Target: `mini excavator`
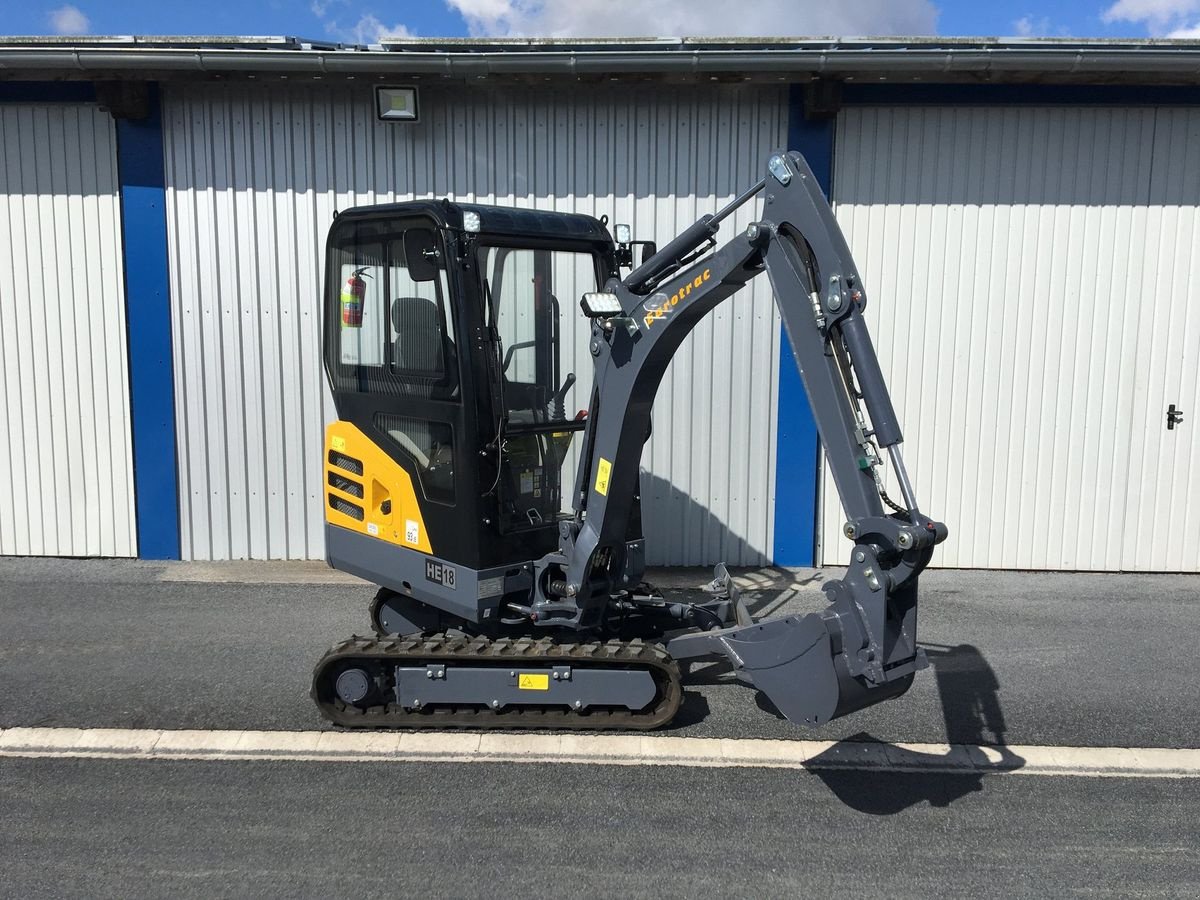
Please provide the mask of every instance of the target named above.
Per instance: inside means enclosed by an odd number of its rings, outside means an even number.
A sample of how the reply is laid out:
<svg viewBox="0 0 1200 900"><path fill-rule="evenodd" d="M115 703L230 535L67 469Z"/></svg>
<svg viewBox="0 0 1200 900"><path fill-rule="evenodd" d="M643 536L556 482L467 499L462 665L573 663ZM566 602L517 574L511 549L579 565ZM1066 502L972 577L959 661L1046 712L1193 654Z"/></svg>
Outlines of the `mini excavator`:
<svg viewBox="0 0 1200 900"><path fill-rule="evenodd" d="M323 467L328 562L381 586L369 609L374 634L338 642L316 665L311 693L324 718L349 728L653 729L671 721L683 699L681 664L721 661L795 723L814 726L904 693L927 660L916 642L918 577L948 530L919 511L900 450L902 435L863 316L867 298L849 249L813 174L800 153L772 152L761 180L715 214L706 215L660 249L590 216L439 201L420 201L349 209L336 216L327 241L323 359L338 418L326 431ZM723 565L700 600L674 600L644 582L645 548L640 509L640 464L658 384L686 335L714 308L763 272L768 276L846 516L844 535L854 544L845 577L824 584L828 605L820 612L755 620ZM594 368L586 407L573 416L575 343L561 298L577 298L591 333L581 360ZM722 220L761 196L761 218L717 248ZM901 497L889 499L880 473L886 450ZM578 458L573 485L560 477L572 453Z"/></svg>

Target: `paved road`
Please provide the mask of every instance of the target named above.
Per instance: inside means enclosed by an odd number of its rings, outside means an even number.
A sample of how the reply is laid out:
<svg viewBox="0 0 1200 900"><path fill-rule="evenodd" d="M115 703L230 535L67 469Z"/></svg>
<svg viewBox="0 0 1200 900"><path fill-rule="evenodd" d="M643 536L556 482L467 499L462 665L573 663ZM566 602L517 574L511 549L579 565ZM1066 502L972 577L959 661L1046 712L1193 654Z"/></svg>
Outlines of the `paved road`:
<svg viewBox="0 0 1200 900"><path fill-rule="evenodd" d="M1186 636L1200 633L1200 577L1014 574L937 571L924 575L920 634L934 663L905 697L832 723L820 732L804 732L757 704L755 694L710 668L696 671L673 732L689 736L862 739L935 742L1200 747L1200 674ZM140 563L0 559L0 681L7 693L0 707L0 727L31 725L243 729L309 729L322 727L307 695L312 664L333 640L364 630L371 588L342 580L327 584L253 584L162 581L180 574L178 568ZM819 604L819 573L802 589L748 595L762 609L800 609Z"/></svg>
<svg viewBox="0 0 1200 900"><path fill-rule="evenodd" d="M948 775L558 764L180 761L3 758L0 762L0 895L25 897L362 896L766 897L865 892L887 896L1198 896L1200 887L1200 779ZM760 737L1196 747L1200 742L1199 676L1190 656L1172 648L1200 631L1200 579L1187 577L1031 576L936 572L925 575L922 628L935 666L904 699L849 717L817 733L800 731L758 706L752 693L709 670L698 673L674 733L687 736ZM371 588L337 579L327 584L252 584L175 581L187 568L133 563L0 560L0 725L306 729L321 727L306 695L311 665L328 643L363 627ZM760 592L750 599L763 608L802 609L817 603L818 573L798 590Z"/></svg>
<svg viewBox="0 0 1200 900"><path fill-rule="evenodd" d="M1113 896L1194 897L1200 894L1200 856L1194 822L1200 782L1005 776L983 779L883 775L871 777L756 770L722 770L717 778L692 769L556 765L551 767L429 764L112 762L75 760L4 760L0 770L0 841L4 894L16 897L262 896L605 897L785 897L842 894L882 896Z"/></svg>

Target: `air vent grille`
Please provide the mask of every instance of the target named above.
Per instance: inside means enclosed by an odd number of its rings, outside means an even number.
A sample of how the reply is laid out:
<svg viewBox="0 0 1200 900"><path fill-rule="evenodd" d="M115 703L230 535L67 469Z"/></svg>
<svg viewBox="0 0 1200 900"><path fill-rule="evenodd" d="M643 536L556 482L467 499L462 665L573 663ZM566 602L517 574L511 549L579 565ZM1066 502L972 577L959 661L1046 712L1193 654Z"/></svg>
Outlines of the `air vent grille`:
<svg viewBox="0 0 1200 900"><path fill-rule="evenodd" d="M345 500L332 494L328 495L330 507L342 513L359 521L364 520L364 511L362 507Z"/></svg>
<svg viewBox="0 0 1200 900"><path fill-rule="evenodd" d="M338 468L355 475L360 476L363 474L363 466L362 462L358 460L337 452L338 451L329 451L328 461L331 466Z"/></svg>
<svg viewBox="0 0 1200 900"><path fill-rule="evenodd" d="M351 479L339 475L331 471L328 475L328 484L333 487L345 493L361 499L364 495L364 490L362 484Z"/></svg>

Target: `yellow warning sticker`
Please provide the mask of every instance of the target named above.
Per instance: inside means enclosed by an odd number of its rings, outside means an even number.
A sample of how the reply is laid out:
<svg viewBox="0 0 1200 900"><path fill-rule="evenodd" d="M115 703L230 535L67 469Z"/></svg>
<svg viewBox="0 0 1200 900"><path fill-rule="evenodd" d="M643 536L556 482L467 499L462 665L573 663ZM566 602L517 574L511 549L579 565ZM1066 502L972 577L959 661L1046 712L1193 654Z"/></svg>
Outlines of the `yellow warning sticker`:
<svg viewBox="0 0 1200 900"><path fill-rule="evenodd" d="M338 451L346 451L346 441L344 437L332 436L330 441L332 449Z"/></svg>
<svg viewBox="0 0 1200 900"><path fill-rule="evenodd" d="M597 469L597 477L595 483L595 491L602 496L606 496L608 491L610 477L612 466L611 462L603 458L600 458Z"/></svg>
<svg viewBox="0 0 1200 900"><path fill-rule="evenodd" d="M549 689L549 674L525 673L520 673L518 677L518 688L521 690L536 690L545 691Z"/></svg>

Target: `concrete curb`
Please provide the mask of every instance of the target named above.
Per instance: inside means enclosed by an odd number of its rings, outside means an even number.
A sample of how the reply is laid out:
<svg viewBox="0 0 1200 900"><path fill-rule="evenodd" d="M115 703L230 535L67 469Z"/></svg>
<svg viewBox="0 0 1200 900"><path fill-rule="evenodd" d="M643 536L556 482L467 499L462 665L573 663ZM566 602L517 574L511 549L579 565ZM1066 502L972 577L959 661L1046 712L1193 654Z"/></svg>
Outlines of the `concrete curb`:
<svg viewBox="0 0 1200 900"><path fill-rule="evenodd" d="M30 758L88 758L142 760L266 760L366 762L546 763L707 767L751 767L963 775L1007 774L1185 778L1200 777L1200 749L1007 746L711 739L632 735L540 734L429 732L334 732L137 730L17 727L0 731L0 756Z"/></svg>

